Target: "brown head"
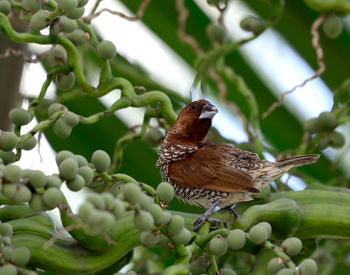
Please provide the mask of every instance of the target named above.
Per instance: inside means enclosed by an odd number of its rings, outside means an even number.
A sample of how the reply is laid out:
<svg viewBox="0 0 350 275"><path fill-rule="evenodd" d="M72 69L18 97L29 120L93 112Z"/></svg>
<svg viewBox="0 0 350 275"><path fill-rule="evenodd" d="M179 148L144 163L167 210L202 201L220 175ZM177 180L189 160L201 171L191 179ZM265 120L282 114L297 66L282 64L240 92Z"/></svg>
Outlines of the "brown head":
<svg viewBox="0 0 350 275"><path fill-rule="evenodd" d="M180 113L177 119L171 128L168 132L167 138L169 142L180 144L199 144L205 141L206 136L211 126L213 118L218 111L217 111L216 107L206 100L202 99L202 100L195 101L187 105Z"/></svg>

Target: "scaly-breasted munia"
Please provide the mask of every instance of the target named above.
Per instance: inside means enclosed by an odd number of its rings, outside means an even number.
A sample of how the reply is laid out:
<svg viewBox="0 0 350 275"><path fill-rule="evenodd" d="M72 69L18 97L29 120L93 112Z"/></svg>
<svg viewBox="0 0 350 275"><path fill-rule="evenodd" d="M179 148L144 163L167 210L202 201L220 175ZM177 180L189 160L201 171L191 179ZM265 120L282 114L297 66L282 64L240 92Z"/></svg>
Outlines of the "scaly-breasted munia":
<svg viewBox="0 0 350 275"><path fill-rule="evenodd" d="M208 209L205 214L195 222L193 229L197 230L206 220L217 221L208 217L216 206L231 210L234 203L252 200L251 193L258 193L272 181L292 168L313 163L318 159L320 155L307 155L294 157L274 162L259 159L257 154L239 149L225 144L213 144L205 139L211 126L213 118L218 111L216 107L206 100L200 100L188 104L181 112L173 125L168 132L159 149L159 158L156 165L161 167L161 172L165 180L173 185L176 197L190 204L197 205Z"/></svg>

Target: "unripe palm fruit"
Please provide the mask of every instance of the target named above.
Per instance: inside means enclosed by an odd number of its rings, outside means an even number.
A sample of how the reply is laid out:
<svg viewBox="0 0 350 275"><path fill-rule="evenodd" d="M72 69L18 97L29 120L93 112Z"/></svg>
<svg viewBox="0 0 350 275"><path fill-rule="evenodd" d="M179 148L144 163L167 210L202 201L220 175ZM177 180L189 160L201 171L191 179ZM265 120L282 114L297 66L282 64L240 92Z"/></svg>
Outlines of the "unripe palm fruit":
<svg viewBox="0 0 350 275"><path fill-rule="evenodd" d="M125 207L122 201L118 199L116 199L115 202L115 204L112 211L116 219L117 219L121 218L124 214L125 210Z"/></svg>
<svg viewBox="0 0 350 275"><path fill-rule="evenodd" d="M3 184L2 190L2 194L9 199L11 199L14 195L16 192L17 187L16 184L12 183L10 185L10 183L8 184Z"/></svg>
<svg viewBox="0 0 350 275"><path fill-rule="evenodd" d="M93 180L94 174L93 169L88 166L78 167L78 174L82 176L84 180L86 185L89 186L89 184L91 184Z"/></svg>
<svg viewBox="0 0 350 275"><path fill-rule="evenodd" d="M264 26L264 25L263 21L259 18L251 15L247 15L249 16L245 16L240 22L240 26L243 30L248 31L255 33L257 33L261 32Z"/></svg>
<svg viewBox="0 0 350 275"><path fill-rule="evenodd" d="M29 249L26 247L18 247L16 248L15 248L13 253L11 261L15 264L19 266L24 266L29 262L31 254Z"/></svg>
<svg viewBox="0 0 350 275"><path fill-rule="evenodd" d="M220 275L236 275L236 272L232 270L227 268L224 268L220 270Z"/></svg>
<svg viewBox="0 0 350 275"><path fill-rule="evenodd" d="M265 227L261 225L256 225L252 227L251 227L249 231L249 239L253 242L257 244L260 244L264 242L268 239L268 233Z"/></svg>
<svg viewBox="0 0 350 275"><path fill-rule="evenodd" d="M65 64L67 59L66 52L64 48L60 46L56 46L50 53L48 57L50 67L53 68ZM68 109L66 107L59 103L53 103L55 104L51 104L49 108L49 113L50 117L54 112L61 110L62 106L66 109ZM53 112L52 110L50 113L50 107L52 106L58 107L60 108L55 108Z"/></svg>
<svg viewBox="0 0 350 275"><path fill-rule="evenodd" d="M50 116L59 111L68 111L68 108L65 106L59 103L55 103L51 104L48 108L48 115ZM57 49L56 47L55 49Z"/></svg>
<svg viewBox="0 0 350 275"><path fill-rule="evenodd" d="M22 0L22 7L25 11L29 11L33 12L34 11L38 11L40 9L41 5L41 4L40 0Z"/></svg>
<svg viewBox="0 0 350 275"><path fill-rule="evenodd" d="M175 235L181 232L181 231L184 227L184 220L182 216L178 215L174 215L170 221L167 226L167 230L171 235Z"/></svg>
<svg viewBox="0 0 350 275"><path fill-rule="evenodd" d="M63 196L62 195L61 191L58 189L53 187L49 187L51 188L46 189L44 193L42 198L45 205L46 205L49 210L53 209L59 205L62 201Z"/></svg>
<svg viewBox="0 0 350 275"><path fill-rule="evenodd" d="M71 89L74 85L75 81L75 76L73 72L69 72L67 73L59 73L56 78L56 84L58 88L59 89L64 91L67 90Z"/></svg>
<svg viewBox="0 0 350 275"><path fill-rule="evenodd" d="M172 216L169 212L165 211L163 211L162 218L161 217L160 223L165 225L169 223L171 221L172 217Z"/></svg>
<svg viewBox="0 0 350 275"><path fill-rule="evenodd" d="M39 10L31 17L30 22L31 29L35 31L39 31L47 27L48 25L48 12L45 10Z"/></svg>
<svg viewBox="0 0 350 275"><path fill-rule="evenodd" d="M133 204L135 204L139 202L140 194L141 194L141 190L139 186L137 184L133 183L130 183L126 184L123 190L124 198L129 202Z"/></svg>
<svg viewBox="0 0 350 275"><path fill-rule="evenodd" d="M205 274L207 271L207 267L206 269L207 264L206 260L206 256L202 254L201 256L200 256L196 259L192 261L189 265L189 271L192 273L190 274L196 275Z"/></svg>
<svg viewBox="0 0 350 275"><path fill-rule="evenodd" d="M316 275L317 273L318 268L316 262L312 259L304 259L300 264L298 270L300 275Z"/></svg>
<svg viewBox="0 0 350 275"><path fill-rule="evenodd" d="M270 224L267 222L261 222L256 225L259 225L264 226L268 233L268 237L270 237L272 232L272 228Z"/></svg>
<svg viewBox="0 0 350 275"><path fill-rule="evenodd" d="M160 145L160 144L164 138L164 134L160 131L158 129L152 128L148 128L142 139L146 144L152 147L156 147Z"/></svg>
<svg viewBox="0 0 350 275"><path fill-rule="evenodd" d="M58 153L57 154L55 158L57 165L61 165L59 164L64 160L68 158L75 158L73 153L69 151L65 150L63 150Z"/></svg>
<svg viewBox="0 0 350 275"><path fill-rule="evenodd" d="M42 171L38 170L34 170L30 173L29 178L29 180L31 185L36 188L40 188L45 187L47 183L47 180L46 176Z"/></svg>
<svg viewBox="0 0 350 275"><path fill-rule="evenodd" d="M209 248L210 252L214 254L216 256L220 256L224 255L227 251L228 247L228 243L226 238L219 234L217 234L214 238L213 237L209 243Z"/></svg>
<svg viewBox="0 0 350 275"><path fill-rule="evenodd" d="M31 199L29 203L30 208L34 211L37 212L45 211L46 209L46 208L43 202L42 197L41 195L37 194L33 194Z"/></svg>
<svg viewBox="0 0 350 275"><path fill-rule="evenodd" d="M186 228L184 227L178 234L174 235L171 237L173 241L177 244L186 244L190 241L191 237L191 235L190 231Z"/></svg>
<svg viewBox="0 0 350 275"><path fill-rule="evenodd" d="M340 148L344 146L345 144L345 140L344 136L340 133L336 131L334 131L330 133L328 139L329 137L329 145L332 147L336 148Z"/></svg>
<svg viewBox="0 0 350 275"><path fill-rule="evenodd" d="M80 46L86 43L87 42L87 38L84 31L80 29L77 29L70 33L67 33L66 36L74 45L79 46Z"/></svg>
<svg viewBox="0 0 350 275"><path fill-rule="evenodd" d="M4 132L0 130L0 149L3 151L10 151L17 145L18 141L18 137L12 132Z"/></svg>
<svg viewBox="0 0 350 275"><path fill-rule="evenodd" d="M66 16L71 19L78 19L84 15L85 9L84 7L78 7L73 9L72 9L66 12Z"/></svg>
<svg viewBox="0 0 350 275"><path fill-rule="evenodd" d="M104 40L97 46L97 50L101 57L106 59L110 59L114 57L116 53L116 48L114 44L110 41L106 40Z"/></svg>
<svg viewBox="0 0 350 275"><path fill-rule="evenodd" d="M112 227L115 222L116 222L115 217L111 213L103 211L100 215L102 215L102 219L98 226L102 231L109 231Z"/></svg>
<svg viewBox="0 0 350 275"><path fill-rule="evenodd" d="M9 165L4 169L3 174L4 172L4 178L8 181L13 182L17 181L21 178L22 170L19 166L15 165Z"/></svg>
<svg viewBox="0 0 350 275"><path fill-rule="evenodd" d="M22 184L16 184L16 191L11 200L18 204L24 203L30 201L32 194L29 188L26 186Z"/></svg>
<svg viewBox="0 0 350 275"><path fill-rule="evenodd" d="M88 162L86 158L84 156L80 155L74 155L74 157L77 161L78 162L78 166L81 167L88 166Z"/></svg>
<svg viewBox="0 0 350 275"><path fill-rule="evenodd" d="M161 221L163 215L163 211L161 207L159 205L155 204L154 204L149 208L148 212L153 216L155 223L155 224L159 224Z"/></svg>
<svg viewBox="0 0 350 275"><path fill-rule="evenodd" d="M0 268L0 274L7 275L17 275L17 269L14 265L10 264L6 264L1 267Z"/></svg>
<svg viewBox="0 0 350 275"><path fill-rule="evenodd" d="M62 183L61 179L56 175L52 175L47 177L47 185L49 189L50 187L59 189L61 187Z"/></svg>
<svg viewBox="0 0 350 275"><path fill-rule="evenodd" d="M58 7L63 10L66 11L68 11L72 9L77 7L78 3L78 1L76 0L57 0Z"/></svg>
<svg viewBox="0 0 350 275"><path fill-rule="evenodd" d="M153 198L152 198L144 193L141 193L140 195L139 202L138 202L140 206L143 210L149 211L152 206L153 206L154 202ZM158 222L156 221L155 221L156 223Z"/></svg>
<svg viewBox="0 0 350 275"><path fill-rule="evenodd" d="M18 126L26 125L32 120L32 116L31 115L28 111L21 108L13 108L9 113L9 120L14 124Z"/></svg>
<svg viewBox="0 0 350 275"><path fill-rule="evenodd" d="M136 228L142 231L149 230L153 228L154 224L154 220L151 214L143 210L139 210L141 211L136 212L134 216L134 224Z"/></svg>
<svg viewBox="0 0 350 275"><path fill-rule="evenodd" d="M246 241L246 235L244 231L239 229L235 229L231 231L230 231L227 237L229 248L235 250L242 248L245 245Z"/></svg>
<svg viewBox="0 0 350 275"><path fill-rule="evenodd" d="M1 248L1 252L3 257L7 260L11 260L13 253L14 249L12 247L8 246L5 246Z"/></svg>
<svg viewBox="0 0 350 275"><path fill-rule="evenodd" d="M324 20L323 25L323 31L325 35L329 38L333 39L338 37L341 33L343 28L343 25L341 21L338 17L334 15L330 15Z"/></svg>
<svg viewBox="0 0 350 275"><path fill-rule="evenodd" d="M10 237L12 237L13 231L12 225L7 223L1 223L0 226L0 235Z"/></svg>
<svg viewBox="0 0 350 275"><path fill-rule="evenodd" d="M274 257L268 262L267 266L267 270L268 274L275 274L280 270L286 267L286 266L281 258Z"/></svg>
<svg viewBox="0 0 350 275"><path fill-rule="evenodd" d="M61 120L62 118L66 123L66 124L72 128L76 126L79 122L79 116L71 112L68 112L64 114L61 116Z"/></svg>
<svg viewBox="0 0 350 275"><path fill-rule="evenodd" d="M280 270L275 274L278 275L293 275L295 274L293 270L288 268L284 268Z"/></svg>
<svg viewBox="0 0 350 275"><path fill-rule="evenodd" d="M153 246L157 244L159 242L160 238L160 234L152 231L153 230L148 230L146 231L142 231L140 235L140 240L143 245L148 246Z"/></svg>
<svg viewBox="0 0 350 275"><path fill-rule="evenodd" d="M211 42L215 42L222 43L225 41L226 37L225 31L223 27L219 25L211 23L206 28L206 32L207 36Z"/></svg>
<svg viewBox="0 0 350 275"><path fill-rule="evenodd" d="M322 150L326 149L330 144L329 136L327 135L323 135L322 133L319 135L322 135L320 139L319 139L317 144L318 144L319 149Z"/></svg>
<svg viewBox="0 0 350 275"><path fill-rule="evenodd" d="M59 27L62 32L69 33L77 29L77 24L75 20L68 18L65 16L60 16L58 23Z"/></svg>
<svg viewBox="0 0 350 275"><path fill-rule="evenodd" d="M0 3L0 12L5 14L6 16L11 10L11 4L6 0L1 0Z"/></svg>
<svg viewBox="0 0 350 275"><path fill-rule="evenodd" d="M321 112L318 118L318 124L321 129L332 129L336 127L337 125L337 119L334 113L330 112Z"/></svg>
<svg viewBox="0 0 350 275"><path fill-rule="evenodd" d="M105 203L105 202L102 196L96 193L88 193L86 197L86 201L91 202L94 206L95 208L100 210L104 210L106 206Z"/></svg>
<svg viewBox="0 0 350 275"><path fill-rule="evenodd" d="M72 129L62 118L60 118L56 120L53 127L53 130L56 136L60 138L64 139L70 136Z"/></svg>
<svg viewBox="0 0 350 275"><path fill-rule="evenodd" d="M161 182L157 187L156 191L157 195L161 201L168 203L173 199L174 195L174 189L172 185L166 182Z"/></svg>
<svg viewBox="0 0 350 275"><path fill-rule="evenodd" d="M114 196L110 193L105 193L105 192L101 194L102 197L104 201L105 205L105 209L109 211L112 211L116 203L115 200Z"/></svg>
<svg viewBox="0 0 350 275"><path fill-rule="evenodd" d="M305 121L303 125L304 131L312 134L317 132L319 131L318 118L312 118L310 119Z"/></svg>
<svg viewBox="0 0 350 275"><path fill-rule="evenodd" d="M284 249L285 253L292 257L297 255L301 252L303 245L300 239L295 237L291 237L286 239L282 242L281 247Z"/></svg>
<svg viewBox="0 0 350 275"><path fill-rule="evenodd" d="M72 191L79 191L84 187L85 183L84 179L81 175L77 174L71 179L66 182L68 188Z"/></svg>
<svg viewBox="0 0 350 275"><path fill-rule="evenodd" d="M60 175L63 179L70 180L71 180L77 175L78 171L78 165L77 161L73 158L66 158L68 159L64 159L59 165L59 171ZM84 181L83 177L82 180Z"/></svg>
<svg viewBox="0 0 350 275"><path fill-rule="evenodd" d="M110 166L111 162L111 160L109 156L105 151L101 150L98 150L93 153L91 162L98 172L103 172L107 170Z"/></svg>
<svg viewBox="0 0 350 275"><path fill-rule="evenodd" d="M21 143L19 143L17 147L20 149L27 150L31 150L37 145L37 141L35 137L33 136L31 137L25 141Z"/></svg>

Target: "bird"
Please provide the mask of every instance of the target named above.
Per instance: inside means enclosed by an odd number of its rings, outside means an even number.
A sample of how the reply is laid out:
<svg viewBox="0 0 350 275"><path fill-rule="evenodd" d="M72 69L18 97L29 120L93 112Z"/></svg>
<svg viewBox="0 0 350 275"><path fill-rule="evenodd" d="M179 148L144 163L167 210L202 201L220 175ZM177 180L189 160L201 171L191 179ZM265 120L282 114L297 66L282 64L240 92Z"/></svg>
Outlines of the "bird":
<svg viewBox="0 0 350 275"><path fill-rule="evenodd" d="M212 120L219 110L205 98L191 103L184 107L167 133L159 148L156 166L160 167L162 178L173 186L175 197L189 204L199 206L208 210L194 222L194 231L198 230L206 221L215 222L220 224L220 220L209 217L216 207L231 211L235 222L238 217L233 208L236 203L253 200L252 194L258 193L274 180L292 168L315 163L320 156L319 154L312 154L293 157L273 162L262 159L255 153L243 150L227 144L213 144L206 138L212 124Z"/></svg>

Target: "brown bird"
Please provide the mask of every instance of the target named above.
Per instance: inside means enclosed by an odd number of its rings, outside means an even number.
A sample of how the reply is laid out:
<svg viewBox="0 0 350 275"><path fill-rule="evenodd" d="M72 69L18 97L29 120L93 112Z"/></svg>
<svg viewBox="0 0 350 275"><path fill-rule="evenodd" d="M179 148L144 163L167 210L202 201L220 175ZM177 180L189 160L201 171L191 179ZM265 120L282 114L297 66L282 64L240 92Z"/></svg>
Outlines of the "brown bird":
<svg viewBox="0 0 350 275"><path fill-rule="evenodd" d="M237 202L250 201L252 193L258 193L272 181L292 168L313 163L321 156L319 154L299 156L275 162L271 162L259 159L257 154L239 149L225 144L213 144L205 139L211 126L213 118L218 111L216 107L206 100L200 100L188 104L181 112L173 125L168 132L159 149L159 156L156 165L161 167L162 178L173 185L176 198L188 203L209 209L194 223L194 230L198 230L205 221L214 221L220 224L220 220L208 217L217 206L230 210L236 221L237 215L232 208Z"/></svg>

